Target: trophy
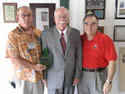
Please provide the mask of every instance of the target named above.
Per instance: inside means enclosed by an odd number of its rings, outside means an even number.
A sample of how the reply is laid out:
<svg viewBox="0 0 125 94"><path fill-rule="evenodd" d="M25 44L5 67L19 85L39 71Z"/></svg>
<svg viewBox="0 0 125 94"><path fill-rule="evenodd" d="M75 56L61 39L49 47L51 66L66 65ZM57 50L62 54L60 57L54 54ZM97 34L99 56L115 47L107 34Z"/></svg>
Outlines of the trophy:
<svg viewBox="0 0 125 94"><path fill-rule="evenodd" d="M42 51L42 55L40 59L40 64L42 64L46 66L48 68L50 68L51 64L52 61L50 60L52 60L51 57L50 52L49 54L49 49L48 48L44 48L43 53Z"/></svg>

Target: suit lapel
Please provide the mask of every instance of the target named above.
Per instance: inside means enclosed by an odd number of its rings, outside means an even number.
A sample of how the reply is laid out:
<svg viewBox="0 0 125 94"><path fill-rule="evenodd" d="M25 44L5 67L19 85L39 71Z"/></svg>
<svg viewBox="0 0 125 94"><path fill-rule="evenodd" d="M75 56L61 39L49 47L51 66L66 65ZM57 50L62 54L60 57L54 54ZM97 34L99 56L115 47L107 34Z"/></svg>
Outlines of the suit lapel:
<svg viewBox="0 0 125 94"><path fill-rule="evenodd" d="M67 31L67 39L66 48L65 57L70 49L71 43L71 39L72 33L70 28L68 26Z"/></svg>

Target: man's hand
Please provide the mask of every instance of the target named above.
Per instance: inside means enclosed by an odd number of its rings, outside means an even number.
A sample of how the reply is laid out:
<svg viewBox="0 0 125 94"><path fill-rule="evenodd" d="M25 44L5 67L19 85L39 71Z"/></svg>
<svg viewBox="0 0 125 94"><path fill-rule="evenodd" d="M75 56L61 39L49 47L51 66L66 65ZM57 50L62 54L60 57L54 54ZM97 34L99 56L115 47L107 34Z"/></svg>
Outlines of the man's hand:
<svg viewBox="0 0 125 94"><path fill-rule="evenodd" d="M105 83L103 87L103 90L104 94L109 94L109 92L110 92L112 88L112 84L110 84L106 82Z"/></svg>
<svg viewBox="0 0 125 94"><path fill-rule="evenodd" d="M47 80L42 80L45 86L47 87Z"/></svg>
<svg viewBox="0 0 125 94"><path fill-rule="evenodd" d="M37 64L35 65L34 66L34 70L36 71L40 71L40 72L46 69L46 66L41 64Z"/></svg>
<svg viewBox="0 0 125 94"><path fill-rule="evenodd" d="M113 59L113 61L109 61L108 70L108 74L107 79L108 81L106 81L103 87L103 90L104 94L109 94L109 93L111 90L112 89L112 85L109 81L112 81L116 70L116 63Z"/></svg>
<svg viewBox="0 0 125 94"><path fill-rule="evenodd" d="M77 78L75 78L73 82L73 86L77 85L78 84L80 80Z"/></svg>

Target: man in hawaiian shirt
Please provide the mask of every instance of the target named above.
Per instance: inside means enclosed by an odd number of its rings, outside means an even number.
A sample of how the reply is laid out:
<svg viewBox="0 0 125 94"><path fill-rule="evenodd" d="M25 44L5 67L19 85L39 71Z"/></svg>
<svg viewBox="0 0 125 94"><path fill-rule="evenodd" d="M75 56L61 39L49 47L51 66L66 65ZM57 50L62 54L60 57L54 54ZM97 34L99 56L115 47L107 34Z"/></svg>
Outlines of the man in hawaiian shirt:
<svg viewBox="0 0 125 94"><path fill-rule="evenodd" d="M46 69L46 66L45 66L41 64L40 65L41 47L39 39L40 35L40 30L39 30L32 26L32 13L31 9L26 6L23 6L17 9L17 15L16 17L19 25L13 30L8 34L8 38L6 52L6 57L8 57L11 61L14 66L15 74L15 78L16 90L15 88L16 94L43 94L44 88L43 82L42 81L43 77L43 73L42 71Z"/></svg>

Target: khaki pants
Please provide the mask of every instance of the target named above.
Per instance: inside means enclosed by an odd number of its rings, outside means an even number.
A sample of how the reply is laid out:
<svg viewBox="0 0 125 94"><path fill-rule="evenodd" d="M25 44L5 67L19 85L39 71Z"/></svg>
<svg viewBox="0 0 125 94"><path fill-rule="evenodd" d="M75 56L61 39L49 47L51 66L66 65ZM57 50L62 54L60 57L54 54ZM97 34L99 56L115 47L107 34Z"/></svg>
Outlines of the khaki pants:
<svg viewBox="0 0 125 94"><path fill-rule="evenodd" d="M74 91L75 87L73 86L69 87L71 88L66 88L64 87L60 89L48 88L48 94L74 94Z"/></svg>
<svg viewBox="0 0 125 94"><path fill-rule="evenodd" d="M104 70L100 72L87 72L83 70L83 73L82 78L79 84L78 85L78 94L103 94L103 86L106 80L107 76L107 69Z"/></svg>
<svg viewBox="0 0 125 94"><path fill-rule="evenodd" d="M15 82L16 83L15 94L44 94L44 86L42 81L40 79L38 82L34 83L22 80L16 79Z"/></svg>

